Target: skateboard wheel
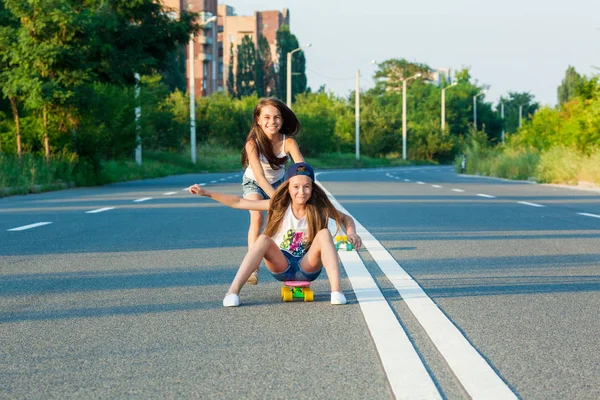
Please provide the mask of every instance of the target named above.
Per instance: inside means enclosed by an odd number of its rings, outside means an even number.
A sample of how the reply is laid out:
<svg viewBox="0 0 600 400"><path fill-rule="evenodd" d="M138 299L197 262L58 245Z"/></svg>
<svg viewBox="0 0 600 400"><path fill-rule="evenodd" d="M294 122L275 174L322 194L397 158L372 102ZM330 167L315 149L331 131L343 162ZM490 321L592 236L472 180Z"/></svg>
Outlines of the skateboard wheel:
<svg viewBox="0 0 600 400"><path fill-rule="evenodd" d="M337 235L336 234L335 239L337 242L342 241L343 241L343 236L341 235Z"/></svg>
<svg viewBox="0 0 600 400"><path fill-rule="evenodd" d="M310 288L306 287L307 288L303 288L304 301L307 302L312 302L314 299L314 293Z"/></svg>
<svg viewBox="0 0 600 400"><path fill-rule="evenodd" d="M282 296L282 300L285 302L290 302L293 300L293 296L291 288L287 287L282 287L281 290Z"/></svg>
<svg viewBox="0 0 600 400"><path fill-rule="evenodd" d="M352 244L353 243L346 243L346 250L349 251L353 250L354 248Z"/></svg>

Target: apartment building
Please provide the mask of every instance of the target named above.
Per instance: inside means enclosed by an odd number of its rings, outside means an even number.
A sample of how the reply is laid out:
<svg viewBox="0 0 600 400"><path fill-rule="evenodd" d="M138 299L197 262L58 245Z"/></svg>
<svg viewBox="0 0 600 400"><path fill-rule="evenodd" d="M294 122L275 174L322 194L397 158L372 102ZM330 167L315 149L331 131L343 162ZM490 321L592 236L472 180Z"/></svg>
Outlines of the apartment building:
<svg viewBox="0 0 600 400"><path fill-rule="evenodd" d="M218 23L214 22L209 24L195 36L186 49L186 67L187 87L189 87L190 79L190 47L193 54L194 66L193 71L193 75L196 96L205 96L223 90L223 80L219 78L219 64L222 64L222 60L219 60L218 27ZM201 21L205 21L212 17L217 15L217 0L160 0L165 8L172 10L177 15L183 10L188 10L193 12L200 13L200 17Z"/></svg>
<svg viewBox="0 0 600 400"><path fill-rule="evenodd" d="M205 21L213 16L217 16L217 21L208 25L195 36L192 43L186 48L186 73L188 88L190 76L190 46L193 46L195 96L205 96L222 91L227 87L227 76L230 63L230 48L232 43L234 55L244 36L249 35L257 47L259 34L265 37L269 44L273 61L277 64L276 39L276 33L283 24L290 25L290 16L288 8L281 11L256 11L252 16L237 16L233 7L223 4L218 4L218 0L158 0L177 17L182 9L200 13L201 21Z"/></svg>

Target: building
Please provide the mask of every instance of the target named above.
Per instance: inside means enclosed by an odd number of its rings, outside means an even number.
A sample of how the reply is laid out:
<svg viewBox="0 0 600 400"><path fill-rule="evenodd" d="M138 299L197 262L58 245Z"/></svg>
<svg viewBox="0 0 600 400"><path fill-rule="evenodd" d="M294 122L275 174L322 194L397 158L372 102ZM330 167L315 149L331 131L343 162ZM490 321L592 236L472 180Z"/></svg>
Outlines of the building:
<svg viewBox="0 0 600 400"><path fill-rule="evenodd" d="M195 96L205 96L223 90L222 83L224 79L219 79L219 64L222 64L222 60L219 60L218 29L217 22L206 25L206 29L202 30L196 35L186 50L186 68L187 86L189 89L190 77L190 45L192 48L194 63L194 74ZM182 9L200 13L201 20L205 21L212 17L217 15L217 0L161 0L165 8L172 9L178 16Z"/></svg>
<svg viewBox="0 0 600 400"><path fill-rule="evenodd" d="M269 44L273 61L277 63L277 52L276 33L282 25L290 25L290 16L288 8L281 11L257 11L251 16L237 16L233 7L222 4L218 6L218 13L219 31L218 38L219 48L218 52L220 61L222 60L219 70L219 81L222 82L222 87L227 88L227 72L231 63L230 56L230 48L233 43L233 54L236 54L237 47L241 42L244 36L249 35L253 40L255 47L258 47L258 34L264 36Z"/></svg>
<svg viewBox="0 0 600 400"><path fill-rule="evenodd" d="M444 82L449 83L452 79L452 70L449 68L435 68L430 70L429 77L430 82L436 86L440 86Z"/></svg>

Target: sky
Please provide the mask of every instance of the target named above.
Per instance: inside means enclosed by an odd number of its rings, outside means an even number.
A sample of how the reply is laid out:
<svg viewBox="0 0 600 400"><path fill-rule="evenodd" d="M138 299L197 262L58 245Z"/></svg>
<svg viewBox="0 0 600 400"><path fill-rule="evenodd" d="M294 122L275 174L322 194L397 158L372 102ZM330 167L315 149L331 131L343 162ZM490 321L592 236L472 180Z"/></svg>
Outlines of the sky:
<svg viewBox="0 0 600 400"><path fill-rule="evenodd" d="M486 100L495 103L509 92L530 92L540 104L554 106L557 102L557 90L569 65L574 66L578 73L590 76L600 73L600 54L600 0L430 0L426 1L374 0L222 0L218 2L234 7L237 15L252 15L255 10L290 10L290 28L301 44L313 44L305 50L307 83L315 91L322 85L337 95L347 97L356 85L356 71L361 70L360 90L366 90L374 85L372 77L377 68L370 60L381 62L395 57L426 64L433 68L451 68L454 72L468 66L473 80L479 84L487 86Z"/></svg>

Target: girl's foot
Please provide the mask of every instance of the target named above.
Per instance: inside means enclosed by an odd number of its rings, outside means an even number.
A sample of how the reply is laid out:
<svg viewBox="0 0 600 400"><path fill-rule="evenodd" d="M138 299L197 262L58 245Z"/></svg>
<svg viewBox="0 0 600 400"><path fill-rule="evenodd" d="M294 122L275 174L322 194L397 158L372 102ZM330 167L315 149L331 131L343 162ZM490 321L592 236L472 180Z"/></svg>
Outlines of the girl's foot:
<svg viewBox="0 0 600 400"><path fill-rule="evenodd" d="M258 283L259 273L259 269L257 269L251 274L247 281L248 284L257 285Z"/></svg>
<svg viewBox="0 0 600 400"><path fill-rule="evenodd" d="M223 300L223 306L228 307L235 307L239 306L240 302L238 294L228 293Z"/></svg>
<svg viewBox="0 0 600 400"><path fill-rule="evenodd" d="M332 292L331 295L331 304L336 305L343 305L347 303L347 301L345 295L341 292Z"/></svg>

